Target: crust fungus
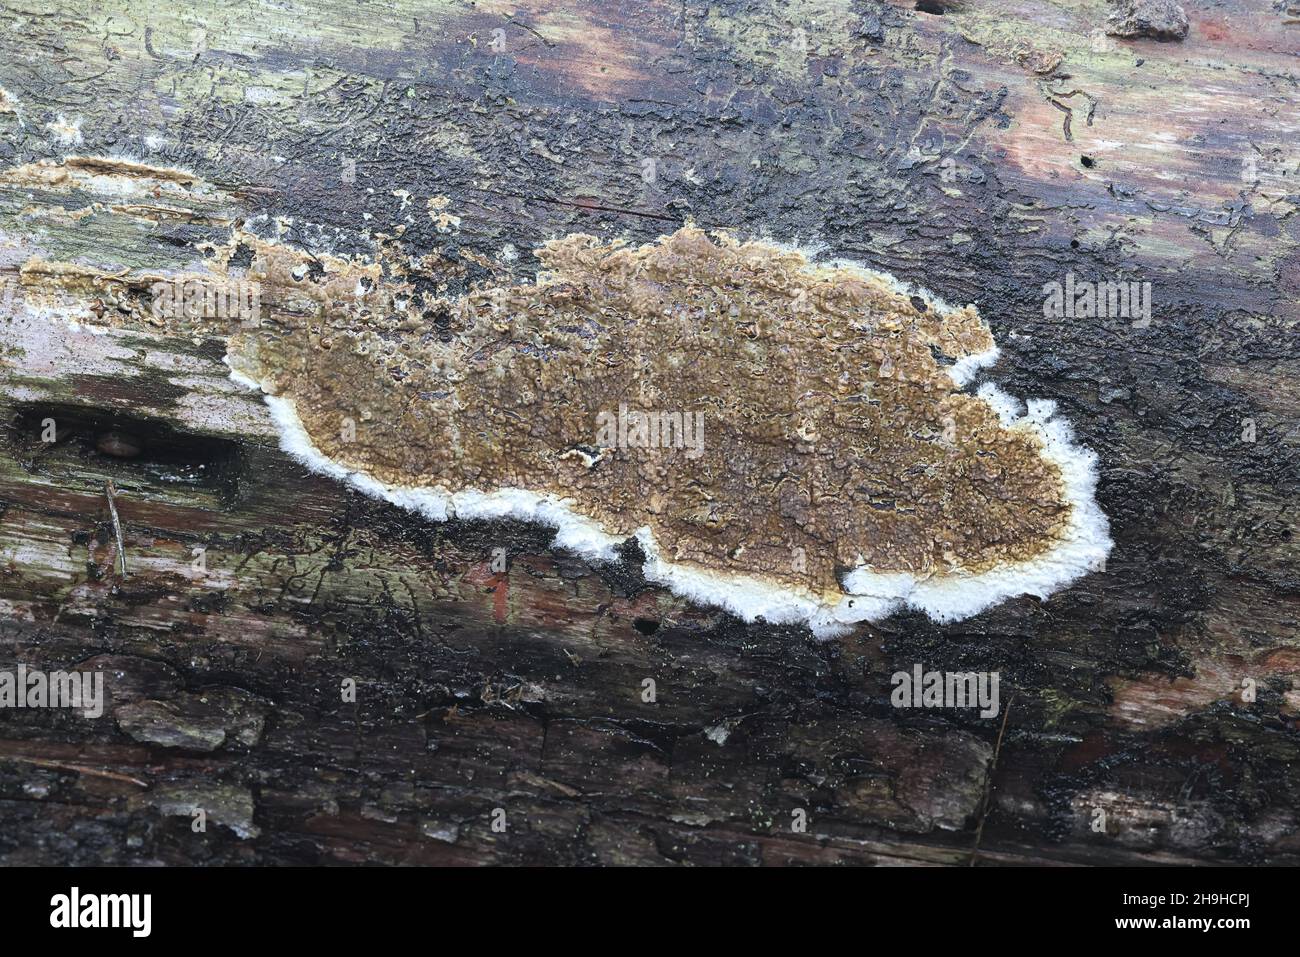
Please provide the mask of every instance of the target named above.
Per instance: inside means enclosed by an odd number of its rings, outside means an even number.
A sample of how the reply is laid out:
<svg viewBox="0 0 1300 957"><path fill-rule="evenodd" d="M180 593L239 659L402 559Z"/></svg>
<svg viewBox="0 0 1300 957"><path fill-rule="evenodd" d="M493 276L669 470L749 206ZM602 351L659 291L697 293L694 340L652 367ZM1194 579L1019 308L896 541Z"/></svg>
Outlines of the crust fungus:
<svg viewBox="0 0 1300 957"><path fill-rule="evenodd" d="M247 275L262 282L270 310L262 323L232 336L227 360L236 379L264 390L287 450L311 468L432 518L516 518L556 527L556 544L594 560L613 560L616 546L632 536L642 545L647 579L750 620L807 624L821 637L909 606L951 622L1019 593L1046 596L1098 565L1111 547L1106 520L1094 500L1095 456L1076 444L1048 401L1020 404L988 385L973 395L962 389L997 353L990 331L973 307L958 308L852 263L813 264L802 252L688 227L640 248L576 233L538 249L543 268L535 283L478 288L459 298L430 300L378 266L304 254L247 236L239 240L255 250Z"/></svg>

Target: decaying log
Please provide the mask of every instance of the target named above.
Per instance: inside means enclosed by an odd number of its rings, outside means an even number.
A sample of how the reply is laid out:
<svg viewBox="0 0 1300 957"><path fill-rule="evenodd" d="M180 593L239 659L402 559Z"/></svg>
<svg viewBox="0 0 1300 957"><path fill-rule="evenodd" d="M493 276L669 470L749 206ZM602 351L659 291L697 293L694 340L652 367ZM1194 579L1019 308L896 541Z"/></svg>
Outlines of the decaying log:
<svg viewBox="0 0 1300 957"><path fill-rule="evenodd" d="M1182 3L1191 27L1182 41L1108 35L1109 3L796 2L371 4L346 2L134 4L73 1L0 8L0 273L7 294L0 329L0 666L103 671L108 699L98 720L63 708L0 711L0 861L7 863L969 863L1300 862L1300 660L1297 514L1300 389L1296 9L1272 0ZM204 270L239 228L324 257L400 252L430 291L454 296L479 283L531 279L541 241L576 231L646 242L685 223L819 246L980 309L1003 353L991 376L1014 395L1052 399L1099 461L1099 498L1116 544L1105 566L1049 600L1022 597L952 626L904 613L824 643L800 628L745 623L645 583L635 554L598 566L552 548L547 530L516 523L429 523L306 471L283 453L261 398L228 379L223 327L179 335L148 322L152 282ZM914 668L1000 673L1002 711L893 708L890 677ZM1046 288L1072 282L1150 282L1150 315L1045 315ZM120 518L120 556L106 483Z"/></svg>

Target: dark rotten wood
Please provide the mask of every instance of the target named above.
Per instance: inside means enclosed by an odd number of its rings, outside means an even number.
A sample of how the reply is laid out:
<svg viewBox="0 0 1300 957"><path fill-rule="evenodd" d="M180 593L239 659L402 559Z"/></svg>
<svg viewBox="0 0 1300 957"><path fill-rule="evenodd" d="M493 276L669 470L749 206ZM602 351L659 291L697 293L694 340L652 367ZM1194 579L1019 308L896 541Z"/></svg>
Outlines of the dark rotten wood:
<svg viewBox="0 0 1300 957"><path fill-rule="evenodd" d="M152 200L112 194L130 175L64 188L14 173L0 180L0 278L22 281L0 343L0 666L101 668L112 698L97 722L62 711L0 711L0 860L9 863L938 863L990 863L1299 862L1297 416L1300 394L1296 11L1271 0L1188 1L1186 41L1106 38L1103 1L940 3L726 0L716 3L165 3L20 0L0 7L0 170L69 157L114 157L187 170L210 186ZM303 471L279 451L264 407L225 378L221 337L171 338L138 326L95 335L47 317L36 306L53 289L87 322L137 292L33 272L32 257L106 272L165 273L202 260L200 246L260 217L286 217L283 241L333 253L369 252L366 231L400 236L407 250L444 256L454 290L495 275L530 276L538 242L574 230L645 241L685 220L824 246L980 308L1005 353L992 376L1016 395L1052 398L1101 460L1101 498L1118 544L1106 568L1046 602L1020 598L954 627L903 615L826 644L799 630L745 625L644 584L629 564L597 569L549 548L545 532L520 525L426 524ZM891 708L888 676L913 667L1000 671L1009 720L995 764L1000 718ZM1068 274L1152 282L1153 320L1044 318L1043 286ZM119 575L104 482L117 486L129 575ZM139 457L111 458L95 445L112 428L143 441ZM65 432L53 446L38 438L47 416ZM496 547L511 559L504 576L489 567ZM206 809L207 831L191 830L191 807ZM343 680L356 680L357 703L341 702ZM452 220L427 214L439 196Z"/></svg>

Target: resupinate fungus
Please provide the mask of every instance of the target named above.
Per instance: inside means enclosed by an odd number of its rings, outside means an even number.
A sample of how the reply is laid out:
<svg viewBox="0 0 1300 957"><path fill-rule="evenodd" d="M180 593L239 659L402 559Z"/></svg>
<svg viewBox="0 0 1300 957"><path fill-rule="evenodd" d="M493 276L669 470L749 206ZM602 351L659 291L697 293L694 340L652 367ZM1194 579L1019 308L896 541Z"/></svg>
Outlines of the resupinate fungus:
<svg viewBox="0 0 1300 957"><path fill-rule="evenodd" d="M1095 501L1095 455L1077 444L1049 400L1021 403L987 383L972 395L966 388L998 355L990 330L972 305L960 308L852 262L815 263L797 249L686 227L641 247L576 233L548 242L536 252L542 266L535 282L481 287L431 304L383 275L379 265L314 255L314 276L303 269L306 255L278 243L238 236L254 252L248 275L280 291L265 321L231 336L227 360L235 380L264 392L285 450L309 467L431 519L515 519L553 526L556 545L596 562L616 560L618 545L635 537L645 557L644 576L694 601L725 609L747 621L807 624L818 637L834 636L908 606L942 622L956 621L1016 595L1047 596L1100 565L1110 548L1107 520ZM438 329L419 318L421 307L442 317Z"/></svg>

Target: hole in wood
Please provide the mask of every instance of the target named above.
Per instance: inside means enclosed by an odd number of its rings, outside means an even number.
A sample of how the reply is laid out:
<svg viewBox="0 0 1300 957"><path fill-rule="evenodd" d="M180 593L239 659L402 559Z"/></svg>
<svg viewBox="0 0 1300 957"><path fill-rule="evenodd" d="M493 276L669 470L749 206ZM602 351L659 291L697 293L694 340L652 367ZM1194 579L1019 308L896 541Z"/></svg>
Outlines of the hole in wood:
<svg viewBox="0 0 1300 957"><path fill-rule="evenodd" d="M236 444L227 440L185 432L161 421L67 404L19 403L13 407L9 438L16 458L27 468L76 484L98 489L107 477L126 487L186 498L196 505L232 503L238 489L244 460Z"/></svg>

